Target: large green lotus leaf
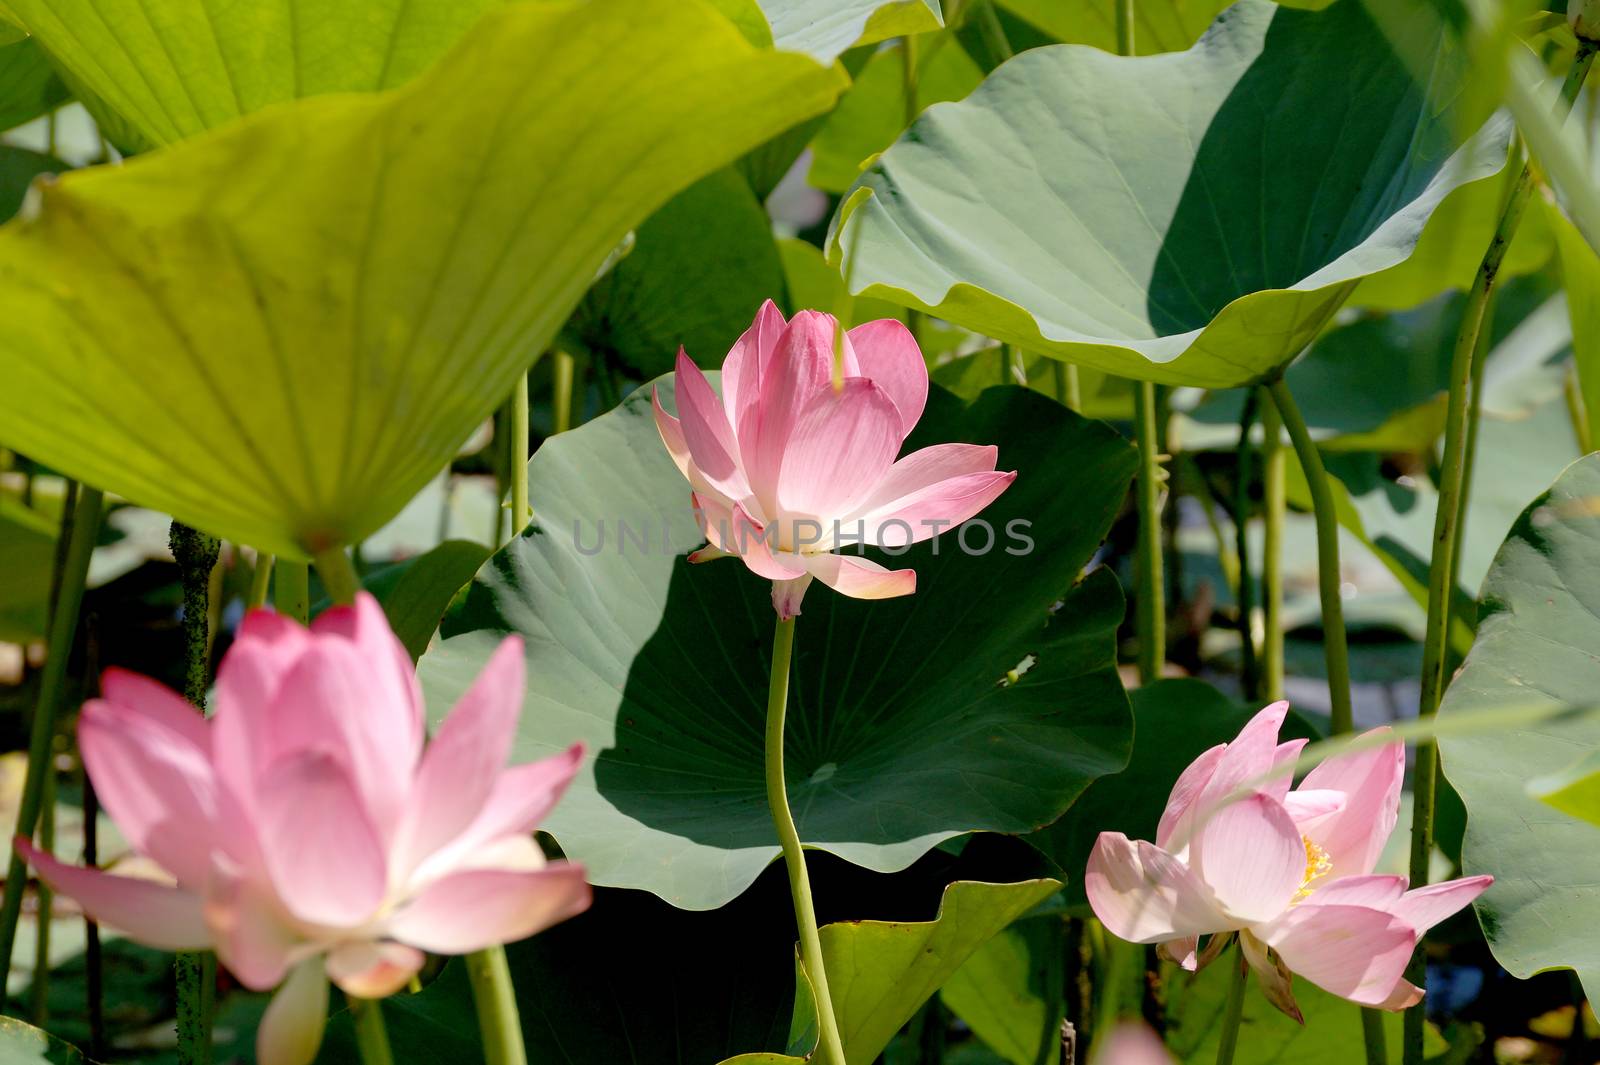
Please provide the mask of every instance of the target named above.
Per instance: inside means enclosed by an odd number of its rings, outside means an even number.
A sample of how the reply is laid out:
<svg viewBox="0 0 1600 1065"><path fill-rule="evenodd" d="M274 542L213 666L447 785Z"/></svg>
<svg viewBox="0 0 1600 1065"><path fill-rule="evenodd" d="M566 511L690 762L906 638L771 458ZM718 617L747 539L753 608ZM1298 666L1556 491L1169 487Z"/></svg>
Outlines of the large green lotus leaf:
<svg viewBox="0 0 1600 1065"><path fill-rule="evenodd" d="M889 38L938 30L943 24L941 0L757 0L767 18L775 45L779 49L803 52L828 63L851 47L879 42Z"/></svg>
<svg viewBox="0 0 1600 1065"><path fill-rule="evenodd" d="M636 379L649 379L671 370L680 345L700 363L717 363L752 321L764 298L782 293L785 275L767 214L740 172L729 167L705 178L677 195L637 229L634 249L591 288L562 330L562 343L593 358L618 364Z"/></svg>
<svg viewBox="0 0 1600 1065"><path fill-rule="evenodd" d="M1028 839L1064 873L1067 901L1074 906L1087 906L1081 876L1097 835L1103 831L1121 831L1135 839L1153 839L1173 784L1185 768L1206 749L1233 739L1257 708L1246 708L1202 680L1168 679L1136 689L1131 694L1135 725L1133 752L1126 769L1096 781L1059 821L1031 835ZM1298 715L1291 715L1283 733L1285 738L1316 738L1316 731Z"/></svg>
<svg viewBox="0 0 1600 1065"><path fill-rule="evenodd" d="M224 4L189 0L0 0L0 13L7 11L41 43L74 80L155 146L175 142L279 102L326 93L381 90L397 86L422 71L456 42L483 14L505 0L363 0L308 4L292 0L263 0Z"/></svg>
<svg viewBox="0 0 1600 1065"><path fill-rule="evenodd" d="M880 50L871 57L811 142L812 160L807 178L812 187L843 194L860 177L863 164L891 145L906 128L907 106L903 46ZM983 72L953 36L945 34L919 52L915 95L917 113L936 103L962 99L983 81Z"/></svg>
<svg viewBox="0 0 1600 1065"><path fill-rule="evenodd" d="M676 191L774 133L827 106L839 88L838 76L802 56L753 49L725 19L695 2L606 0L592 3L511 5L486 19L428 74L389 94L321 97L246 118L219 132L119 166L70 174L43 189L41 210L0 233L0 312L9 324L0 348L0 437L30 457L218 535L290 556L360 539L383 524L448 460L551 339L618 240Z"/></svg>
<svg viewBox="0 0 1600 1065"><path fill-rule="evenodd" d="M44 174L58 174L69 169L65 163L48 155L9 145L0 145L0 221L9 220L19 211L25 199L27 191L35 179Z"/></svg>
<svg viewBox="0 0 1600 1065"><path fill-rule="evenodd" d="M67 88L56 74L47 57L36 41L25 38L12 43L0 45L0 130L8 130L48 113L68 98Z"/></svg>
<svg viewBox="0 0 1600 1065"><path fill-rule="evenodd" d="M872 1065L906 1021L984 944L1060 887L1056 880L1040 879L1011 884L956 882L948 886L936 918L925 922L847 921L825 925L820 932L831 997L848 1065ZM721 1065L799 1065L813 1059L808 1045L803 1057L773 1053L740 1054Z"/></svg>
<svg viewBox="0 0 1600 1065"><path fill-rule="evenodd" d="M890 303L869 299L858 299L850 297L836 268L828 264L823 254L816 246L796 238L778 238L777 243L790 299L790 310L815 309L829 313L851 326L871 320L894 317L904 319L904 309ZM990 377L987 383L994 383L998 378ZM969 398L977 397L975 391Z"/></svg>
<svg viewBox="0 0 1600 1065"><path fill-rule="evenodd" d="M1016 483L972 525L883 561L916 569L919 589L911 597L866 603L813 587L798 625L785 759L791 800L802 839L874 870L901 869L944 839L975 830L1023 833L1054 820L1093 778L1120 768L1127 755L1129 712L1114 666L1114 633L1124 609L1114 577L1103 569L1077 580L1123 501L1134 464L1133 450L1112 431L1022 389L992 389L969 407L938 388L907 449L950 439L998 444L1000 468L1018 470ZM465 690L505 633L524 636L530 679L516 752L530 760L582 739L593 753L546 827L599 885L644 888L685 909L714 908L739 894L779 854L765 802L762 741L773 617L769 585L734 559L692 567L682 556L701 541L689 508L688 489L659 441L645 389L599 419L546 441L527 467L537 524L491 559L440 628L443 640L422 657L419 670L431 706L443 710ZM1031 522L1032 550L1006 533L1018 519ZM996 533L993 550L983 555L987 527Z"/></svg>
<svg viewBox="0 0 1600 1065"><path fill-rule="evenodd" d="M1250 383L1270 375L1307 346L1362 277L1391 267L1408 257L1430 213L1452 189L1503 167L1509 125L1499 118L1457 151L1450 99L1460 90L1460 65L1442 54L1430 85L1419 87L1357 0L1344 0L1321 12L1289 10L1263 0L1239 0L1187 53L1124 59L1081 45L1032 49L999 68L965 101L934 106L868 170L835 219L829 250L853 291L895 300L1020 347L1132 377L1214 388ZM986 194L972 196L973 175L982 174ZM1289 165L1312 157L1318 166Z"/></svg>
<svg viewBox="0 0 1600 1065"><path fill-rule="evenodd" d="M1060 1055L1060 1029L1064 1000L1065 925L1059 914L1020 920L982 945L940 989L940 1001L965 1023L986 1045L1012 1065L1051 1065Z"/></svg>
<svg viewBox="0 0 1600 1065"><path fill-rule="evenodd" d="M1000 5L1057 41L1092 46L1111 53L1117 52L1115 0L998 0ZM1140 0L1134 4L1134 50L1139 56L1188 49L1201 35L1211 22L1233 0Z"/></svg>
<svg viewBox="0 0 1600 1065"><path fill-rule="evenodd" d="M1600 879L1600 850L1594 826L1547 806L1530 792L1528 782L1565 771L1578 757L1600 745L1600 718L1589 716L1550 724L1443 738L1440 743L1445 774L1460 794L1468 814L1462 861L1467 873L1492 873L1497 880L1476 904L1489 943L1501 965L1520 978L1554 967L1573 967L1591 994L1600 994L1600 928L1593 919ZM1528 505L1496 556L1485 584L1477 641L1442 702L1443 716L1540 701L1581 706L1593 705L1600 674L1600 457L1590 455L1567 468L1548 491Z"/></svg>

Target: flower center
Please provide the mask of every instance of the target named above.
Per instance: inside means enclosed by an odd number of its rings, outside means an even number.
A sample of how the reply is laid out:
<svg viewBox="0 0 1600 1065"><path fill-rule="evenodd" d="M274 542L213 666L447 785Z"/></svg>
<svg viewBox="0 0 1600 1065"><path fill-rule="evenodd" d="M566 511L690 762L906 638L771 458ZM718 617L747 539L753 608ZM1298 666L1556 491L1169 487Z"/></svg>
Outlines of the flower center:
<svg viewBox="0 0 1600 1065"><path fill-rule="evenodd" d="M1291 900L1291 904L1297 903L1312 895L1314 882L1327 876L1333 868L1333 863L1326 850L1309 838L1302 836L1306 857L1306 864L1302 885Z"/></svg>

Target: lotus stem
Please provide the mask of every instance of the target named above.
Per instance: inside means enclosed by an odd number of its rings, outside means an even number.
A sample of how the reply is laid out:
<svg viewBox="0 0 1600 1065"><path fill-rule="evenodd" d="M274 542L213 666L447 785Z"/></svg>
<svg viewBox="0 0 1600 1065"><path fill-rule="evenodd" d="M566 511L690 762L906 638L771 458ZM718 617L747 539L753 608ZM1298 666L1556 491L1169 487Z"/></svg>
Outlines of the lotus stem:
<svg viewBox="0 0 1600 1065"><path fill-rule="evenodd" d="M553 433L567 432L572 426L572 406L575 369L575 358L567 351L557 350L553 353L552 366L552 381Z"/></svg>
<svg viewBox="0 0 1600 1065"><path fill-rule="evenodd" d="M507 541L516 539L528 524L531 515L528 480L526 467L530 448L530 406L527 375L520 376L511 396L510 423L509 468L507 472L510 483L510 501L511 511Z"/></svg>
<svg viewBox="0 0 1600 1065"><path fill-rule="evenodd" d="M1234 524L1237 579L1235 595L1241 645L1241 683L1245 698L1254 701L1260 697L1260 678L1254 637L1255 589L1249 562L1248 531L1253 473L1251 433L1259 411L1259 393L1252 389L1247 391L1240 422L1240 434L1236 454L1236 473L1234 507Z"/></svg>
<svg viewBox="0 0 1600 1065"><path fill-rule="evenodd" d="M1230 968L1230 978L1216 1060L1217 1065L1232 1065L1237 1045L1245 992L1247 987L1248 969L1241 947L1234 947L1236 956Z"/></svg>
<svg viewBox="0 0 1600 1065"><path fill-rule="evenodd" d="M1371 1065L1387 1065L1389 1061L1384 1026L1383 1013L1376 1009L1362 1008L1360 1012L1362 1021L1364 1046L1367 1062Z"/></svg>
<svg viewBox="0 0 1600 1065"><path fill-rule="evenodd" d="M831 999L804 853L787 800L784 769L785 720L795 625L793 618L777 621L774 638L765 735L765 772L768 803L786 863L798 927L803 965L811 982L816 1001L821 1065L846 1065L846 1058Z"/></svg>
<svg viewBox="0 0 1600 1065"><path fill-rule="evenodd" d="M1473 365L1489 302L1502 263L1532 194L1534 178L1530 163L1525 161L1501 210L1500 217L1468 293L1452 357L1430 569L1419 712L1425 719L1437 713L1444 687L1457 530L1463 519L1467 440L1467 420ZM1438 756L1436 742L1429 740L1417 744L1414 769L1410 880L1412 888L1427 884L1434 834ZM1582 38L1561 90L1560 118L1569 113L1594 60L1597 43ZM1425 1013L1420 1003L1406 1010L1402 1049L1404 1065L1422 1065ZM1407 979L1422 987L1427 973L1420 941L1407 971Z"/></svg>
<svg viewBox="0 0 1600 1065"><path fill-rule="evenodd" d="M1117 49L1119 55L1130 56L1134 54L1134 13L1135 9L1134 0L1115 0L1115 26Z"/></svg>
<svg viewBox="0 0 1600 1065"><path fill-rule="evenodd" d="M360 581L350 557L342 547L335 547L318 553L315 559L318 574L321 578L331 600L335 605L348 605L354 602L356 594L361 590Z"/></svg>
<svg viewBox="0 0 1600 1065"><path fill-rule="evenodd" d="M1146 381L1136 382L1136 436L1140 459L1137 489L1138 530L1137 589L1138 672L1141 684L1148 684L1160 678L1165 656L1165 604L1162 551L1161 502L1161 474L1154 384Z"/></svg>
<svg viewBox="0 0 1600 1065"><path fill-rule="evenodd" d="M987 48L1002 63L1012 58L1014 53L995 9L995 0L979 0L974 15L978 28Z"/></svg>
<svg viewBox="0 0 1600 1065"><path fill-rule="evenodd" d="M29 1014L31 1023L36 1027L44 1027L48 1018L48 995L50 975L50 955L51 929L53 922L53 891L41 879L36 888L37 907L35 957L29 994ZM40 823L38 831L38 844L43 851L53 855L55 847L55 830L56 776L53 765L44 776ZM54 752L52 742L51 763Z"/></svg>
<svg viewBox="0 0 1600 1065"><path fill-rule="evenodd" d="M1261 565L1263 601L1263 637L1260 659L1262 697L1270 701L1283 699L1285 670L1284 660L1282 550L1286 512L1285 456L1282 444L1282 425L1275 406L1267 396L1259 404L1263 438L1261 456L1263 488L1264 534Z"/></svg>
<svg viewBox="0 0 1600 1065"><path fill-rule="evenodd" d="M1341 576L1337 514L1334 499L1319 451L1285 381L1279 376L1268 387L1279 416L1286 427L1305 474L1312 497L1317 542L1319 591L1325 660L1329 684L1331 731L1336 734L1352 731L1353 725L1347 639L1340 592Z"/></svg>
<svg viewBox="0 0 1600 1065"><path fill-rule="evenodd" d="M466 956L464 960L472 990L484 1051L485 1065L526 1065L527 1060L513 983L504 946L495 946Z"/></svg>
<svg viewBox="0 0 1600 1065"><path fill-rule="evenodd" d="M267 601L274 564L274 555L258 552L246 603L248 609L257 609L263 607Z"/></svg>
<svg viewBox="0 0 1600 1065"><path fill-rule="evenodd" d="M280 614L304 624L309 620L309 575L307 562L279 557L274 564L275 573L273 595L275 609Z"/></svg>
<svg viewBox="0 0 1600 1065"><path fill-rule="evenodd" d="M349 996L348 1001L354 1024L355 1037L361 1061L365 1065L394 1065L394 1059L387 1033L380 1002L374 999L367 999Z"/></svg>
<svg viewBox="0 0 1600 1065"><path fill-rule="evenodd" d="M48 655L41 674L38 698L31 727L27 771L16 824L16 834L31 838L37 825L44 795L44 778L51 770L49 758L55 733L55 724L77 627L90 562L99 531L103 497L101 491L84 486L71 513L64 511L61 535L69 541L58 596L51 615L48 637ZM0 989L8 979L27 878L26 864L14 848L9 861L0 913L0 957L7 974L0 978Z"/></svg>
<svg viewBox="0 0 1600 1065"><path fill-rule="evenodd" d="M179 567L183 598L182 626L185 648L185 697L203 716L209 679L210 647L210 578L220 553L219 540L174 520L171 525L168 542ZM179 952L174 963L176 989L178 1056L183 1065L209 1065L212 1059L212 1010L215 982L215 957L208 952Z"/></svg>

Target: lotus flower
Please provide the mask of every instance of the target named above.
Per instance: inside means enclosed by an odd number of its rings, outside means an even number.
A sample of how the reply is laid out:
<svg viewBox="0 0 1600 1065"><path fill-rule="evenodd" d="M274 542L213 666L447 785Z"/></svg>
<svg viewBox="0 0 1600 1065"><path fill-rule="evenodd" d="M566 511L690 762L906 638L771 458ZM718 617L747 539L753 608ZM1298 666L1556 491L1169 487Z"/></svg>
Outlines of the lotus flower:
<svg viewBox="0 0 1600 1065"><path fill-rule="evenodd" d="M300 1065L311 1060L321 1039L330 979L350 995L373 998L391 994L419 970L426 952L460 954L525 937L585 909L591 897L580 865L546 861L530 833L557 800L580 764L580 746L538 763L504 768L522 700L525 665L517 637L504 640L425 750L423 705L409 659L374 599L363 593L353 607L328 610L308 629L265 610L249 613L218 672L214 717L207 721L179 696L146 677L111 669L102 680L104 697L86 704L78 727L81 752L99 798L136 851L171 875L167 883L65 865L19 838L15 845L55 890L76 899L92 918L163 950L213 950L244 986L260 991L283 985L269 1006L257 1041L261 1065Z"/></svg>
<svg viewBox="0 0 1600 1065"><path fill-rule="evenodd" d="M1139 1023L1124 1022L1115 1027L1102 1039L1096 1040L1090 1065L1172 1065L1173 1060L1160 1039L1149 1027Z"/></svg>
<svg viewBox="0 0 1600 1065"><path fill-rule="evenodd" d="M1187 768L1174 785L1154 841L1132 841L1117 831L1100 833L1088 862L1085 887L1095 913L1112 934L1136 943L1160 943L1165 955L1194 970L1199 936L1212 935L1209 955L1234 931L1269 1000L1298 1020L1289 978L1295 972L1333 994L1361 1004L1395 1010L1417 1003L1424 993L1401 977L1416 944L1426 930L1472 901L1493 882L1490 876L1474 876L1409 891L1406 878L1372 873L1396 822L1404 763L1404 745L1393 743L1323 761L1292 791L1288 772L1231 803L1223 800L1296 758L1305 741L1277 742L1288 704L1279 701L1258 712L1233 742L1208 749Z"/></svg>
<svg viewBox="0 0 1600 1065"><path fill-rule="evenodd" d="M914 593L915 571L888 569L864 557L834 553L834 549L854 542L896 549L930 538L980 512L1014 480L1016 474L996 472L996 447L956 443L934 445L895 460L906 438L922 414L928 393L928 373L917 343L902 324L890 318L861 324L839 337L839 367L835 367L837 324L832 315L802 310L788 323L769 299L727 355L721 370L722 398L681 348L675 371L676 419L653 396L656 423L668 450L691 486L693 506L710 546L689 556L692 562L738 554L752 571L773 581L773 603L781 619L798 615L803 595L814 578L848 596L873 600Z"/></svg>

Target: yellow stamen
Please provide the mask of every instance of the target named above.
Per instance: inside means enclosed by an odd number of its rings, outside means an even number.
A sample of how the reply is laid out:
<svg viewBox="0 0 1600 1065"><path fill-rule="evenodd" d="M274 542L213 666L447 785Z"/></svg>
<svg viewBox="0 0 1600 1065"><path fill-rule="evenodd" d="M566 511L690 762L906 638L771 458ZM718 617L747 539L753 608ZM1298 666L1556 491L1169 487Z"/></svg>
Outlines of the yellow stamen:
<svg viewBox="0 0 1600 1065"><path fill-rule="evenodd" d="M1296 893L1291 903L1302 901L1312 893L1314 882L1328 875L1333 867L1333 863L1326 850L1309 838L1302 836L1306 856L1306 865L1302 885Z"/></svg>

